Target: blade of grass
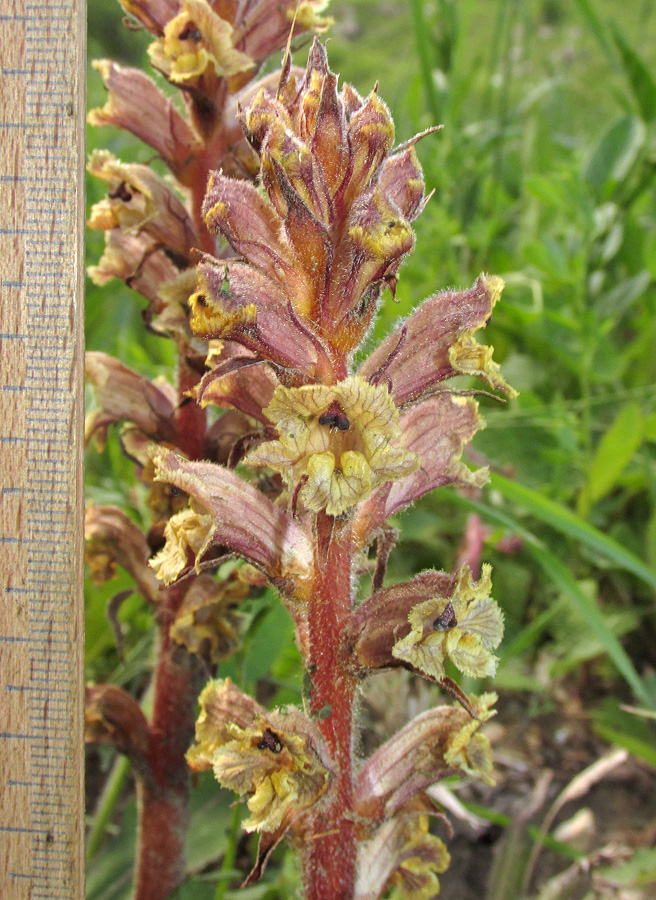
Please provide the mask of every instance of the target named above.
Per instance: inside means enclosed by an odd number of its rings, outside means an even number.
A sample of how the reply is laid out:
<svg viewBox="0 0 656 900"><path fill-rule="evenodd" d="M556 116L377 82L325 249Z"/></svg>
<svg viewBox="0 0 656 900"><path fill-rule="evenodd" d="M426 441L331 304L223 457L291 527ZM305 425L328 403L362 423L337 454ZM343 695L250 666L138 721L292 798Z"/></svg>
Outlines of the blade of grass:
<svg viewBox="0 0 656 900"><path fill-rule="evenodd" d="M449 497L459 505L477 512L484 518L504 526L523 539L525 550L542 569L555 586L572 602L588 625L600 641L606 652L637 697L649 708L654 708L656 703L647 690L634 667L631 660L608 625L594 602L581 589L569 571L556 556L546 549L542 542L509 514L468 498L450 492Z"/></svg>
<svg viewBox="0 0 656 900"><path fill-rule="evenodd" d="M611 27L612 36L620 55L623 67L642 117L647 122L652 121L656 115L656 83L649 70L643 61L633 49L617 25L613 23Z"/></svg>
<svg viewBox="0 0 656 900"><path fill-rule="evenodd" d="M608 625L595 604L581 589L567 568L551 553L539 545L527 546L528 551L552 581L573 603L592 631L596 634L609 656L634 692L645 704L653 708L656 704L643 684L630 659Z"/></svg>
<svg viewBox="0 0 656 900"><path fill-rule="evenodd" d="M549 525L558 531L578 541L589 549L635 575L656 591L656 571L616 541L599 531L573 512L536 492L496 473L492 473L490 480L492 487L500 492L505 498L523 507L541 521Z"/></svg>
<svg viewBox="0 0 656 900"><path fill-rule="evenodd" d="M237 804L234 809L228 839L228 846L220 870L220 878L215 896L215 900L224 900L229 884L230 878L230 874L234 868L237 851L237 846L239 838L242 809L241 804Z"/></svg>
<svg viewBox="0 0 656 900"><path fill-rule="evenodd" d="M505 647L499 655L502 663L514 656L519 654L525 649L534 645L535 641L552 620L558 616L563 605L563 601L554 603L550 608L543 611L521 631L507 647Z"/></svg>
<svg viewBox="0 0 656 900"><path fill-rule="evenodd" d="M439 124L441 117L441 107L433 78L431 56L428 41L428 26L424 15L423 0L410 0L413 24L422 81L426 92L428 105L434 124Z"/></svg>
<svg viewBox="0 0 656 900"><path fill-rule="evenodd" d="M635 757L642 760L651 766L656 769L656 749L651 745L640 739L606 725L595 725L595 732L609 742L627 750Z"/></svg>
<svg viewBox="0 0 656 900"><path fill-rule="evenodd" d="M88 866L98 853L105 835L107 826L113 815L117 803L120 797L130 769L129 760L125 756L117 755L108 778L104 786L98 803L87 839L86 854L86 862Z"/></svg>
<svg viewBox="0 0 656 900"><path fill-rule="evenodd" d="M587 24L590 30L603 50L613 68L618 69L619 65L610 40L607 35L605 26L595 10L593 4L588 0L575 0L576 5L581 15Z"/></svg>

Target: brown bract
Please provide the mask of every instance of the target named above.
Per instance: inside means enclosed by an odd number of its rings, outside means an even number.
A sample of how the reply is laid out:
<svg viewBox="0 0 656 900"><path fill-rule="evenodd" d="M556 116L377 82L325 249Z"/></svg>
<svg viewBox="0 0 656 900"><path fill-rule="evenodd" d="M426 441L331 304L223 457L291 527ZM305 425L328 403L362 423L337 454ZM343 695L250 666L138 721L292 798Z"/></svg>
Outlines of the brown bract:
<svg viewBox="0 0 656 900"><path fill-rule="evenodd" d="M109 93L108 100L102 108L92 110L88 116L89 123L96 126L110 125L127 130L156 150L182 184L186 184L185 174L189 163L200 146L200 138L197 132L148 76L136 69L122 67L109 60L97 60L92 64L101 74Z"/></svg>
<svg viewBox="0 0 656 900"><path fill-rule="evenodd" d="M152 382L125 366L114 358L99 352L88 352L85 359L86 376L93 386L98 409L88 414L85 425L85 432L87 443L95 434L97 442L104 443L108 424L121 421L130 421L152 439L165 441L175 439L175 417L176 401L174 388L164 382Z"/></svg>
<svg viewBox="0 0 656 900"><path fill-rule="evenodd" d="M491 750L488 738L477 733L479 726L494 714L490 708L497 699L495 694L484 694L474 700L474 708L478 718L474 719L464 709L457 707L436 707L418 715L384 744L366 761L357 778L355 806L359 813L371 821L379 821L392 816L416 795L441 779L459 771L478 777L493 784Z"/></svg>
<svg viewBox="0 0 656 900"><path fill-rule="evenodd" d="M459 374L472 374L512 397L517 393L501 378L497 365L491 361L492 348L482 347L474 342L473 333L487 324L504 286L500 278L481 275L470 290L442 292L423 302L361 365L359 374L375 383L386 382L395 401L401 407L411 402L415 402L436 391L445 380Z"/></svg>
<svg viewBox="0 0 656 900"><path fill-rule="evenodd" d="M478 404L472 398L443 393L408 409L400 418L401 446L421 458L421 468L401 481L382 485L358 508L354 522L354 538L362 545L367 544L372 534L391 516L397 513L426 493L441 485L450 484L480 487L486 482L488 475L486 468L472 473L461 461L463 448L483 424L478 414Z"/></svg>
<svg viewBox="0 0 656 900"><path fill-rule="evenodd" d="M220 466L204 462L190 462L170 451L158 448L153 452L157 480L169 483L189 494L193 506L170 519L167 546L151 563L164 583L171 583L189 568L185 548L190 547L197 569L211 547L223 547L256 565L289 596L302 596L307 589L313 566L311 542L300 526L256 489L233 472Z"/></svg>
<svg viewBox="0 0 656 900"><path fill-rule="evenodd" d="M143 533L128 517L122 510L112 506L100 506L92 503L87 506L85 516L85 539L87 543L85 554L85 559L97 581L104 581L113 576L116 564L123 567L132 577L140 594L150 603L155 604L159 601L161 585L148 563L151 552Z"/></svg>
<svg viewBox="0 0 656 900"><path fill-rule="evenodd" d="M199 321L202 333L220 336L242 341L266 358L309 379L337 380L345 376L344 359L358 347L371 323L384 285L394 289L398 267L415 242L409 223L419 211L423 194L423 178L412 147L392 156L394 128L387 108L374 92L364 101L347 85L338 93L336 76L329 70L324 47L315 39L302 83L297 87L295 75L286 67L275 98L262 89L243 114L244 129L260 158L262 189L236 182L216 171L210 181L203 214L210 231L223 235L252 271L250 278L241 272L237 262L225 265L220 280L201 268L201 291L209 308ZM309 342L308 353L293 360L289 344ZM273 318L288 323L278 325L279 343L268 339Z"/></svg>

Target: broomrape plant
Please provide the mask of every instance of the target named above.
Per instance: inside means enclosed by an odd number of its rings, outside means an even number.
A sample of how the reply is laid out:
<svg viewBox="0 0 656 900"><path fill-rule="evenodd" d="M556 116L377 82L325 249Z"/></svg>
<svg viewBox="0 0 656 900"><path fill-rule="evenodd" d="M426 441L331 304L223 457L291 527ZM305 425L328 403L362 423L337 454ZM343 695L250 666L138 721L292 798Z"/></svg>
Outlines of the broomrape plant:
<svg viewBox="0 0 656 900"><path fill-rule="evenodd" d="M150 722L128 693L109 685L88 688L87 739L114 744L131 758L138 781L140 819L136 900L164 900L184 878L184 837L188 814L189 770L212 769L218 782L248 800L244 829L260 833L257 860L245 883L256 881L282 837L288 838L301 857L305 900L375 900L396 889L397 896L419 900L434 896L450 859L444 843L429 832L429 817L440 814L425 789L456 772L491 781L490 745L478 726L493 714L494 694L469 698L446 673L447 660L469 677L493 676L504 617L491 595L489 566L475 582L467 565L454 573L426 571L407 582L384 588L386 563L397 536L388 519L440 484L481 487L487 471L472 472L461 462L462 449L482 425L473 391L455 390L448 379L468 374L512 396L490 354L472 335L487 323L504 284L483 274L469 290L439 293L426 300L356 368L353 362L385 297L394 295L399 267L415 243L411 224L427 202L414 139L394 148L394 122L376 90L364 99L329 70L325 47L315 37L305 71L294 68L288 48L281 72L251 84L263 59L295 33L327 26L316 2L123 0L124 8L156 37L148 53L153 67L182 93L180 108L141 72L104 61L97 63L110 94L106 106L90 113L90 122L124 127L153 147L173 176L165 180L144 164L123 164L106 151L92 154L88 169L111 187L106 199L93 208L89 226L106 230L106 252L90 274L98 284L119 276L147 298L146 325L177 342L177 384L148 380L101 353L89 353L87 371L98 401L86 431L102 441L109 425L122 420L121 443L148 489L152 526L146 535L116 508L91 506L87 514L88 560L96 577L108 578L119 563L155 612L159 638ZM240 643L240 601L267 582L275 586L292 619L310 686L305 709L266 710L227 679L205 680ZM369 673L401 666L441 686L458 702L421 713L365 760L356 758L358 691ZM358 603L358 582L376 545L372 594ZM223 579L210 574L231 558L244 561Z"/></svg>

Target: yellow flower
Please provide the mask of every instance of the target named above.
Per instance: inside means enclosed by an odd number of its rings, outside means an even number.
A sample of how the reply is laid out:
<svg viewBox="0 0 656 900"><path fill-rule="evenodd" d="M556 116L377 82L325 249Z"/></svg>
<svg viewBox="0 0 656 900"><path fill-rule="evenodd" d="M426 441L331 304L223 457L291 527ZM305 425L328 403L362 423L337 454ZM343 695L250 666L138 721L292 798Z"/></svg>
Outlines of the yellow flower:
<svg viewBox="0 0 656 900"><path fill-rule="evenodd" d="M475 708L478 718L469 720L458 732L452 732L447 741L447 746L444 753L444 761L450 767L458 768L469 776L481 778L485 783L492 785L496 783L492 773L492 761L491 746L488 738L484 735L478 734L477 730L481 724L496 713L489 708L497 701L497 695L493 693L486 693L475 699Z"/></svg>
<svg viewBox="0 0 656 900"><path fill-rule="evenodd" d="M461 374L475 376L487 382L494 388L504 392L511 398L517 397L517 391L508 384L501 374L499 364L492 359L494 348L490 346L481 345L474 339L472 331L464 331L448 349L448 358L455 374ZM494 307L498 301L504 286L503 280L495 276L481 276L481 282L489 298L490 308Z"/></svg>
<svg viewBox="0 0 656 900"><path fill-rule="evenodd" d="M247 804L251 815L243 824L247 831L262 830L273 833L282 826L287 827L294 815L316 803L328 787L329 773L318 753L320 737L315 725L294 707L266 713L255 701L243 694L227 679L210 682L200 696L201 711L196 728L196 743L186 756L192 769L202 770L212 766L215 776L222 786L249 797Z"/></svg>
<svg viewBox="0 0 656 900"><path fill-rule="evenodd" d="M216 14L205 0L183 0L180 14L168 22L164 29L164 38L155 42L147 49L151 63L173 83L192 86L209 70L213 75L229 77L253 68L255 64L252 59L234 48L232 40L233 30L231 24Z"/></svg>
<svg viewBox="0 0 656 900"><path fill-rule="evenodd" d="M503 634L503 614L491 596L491 567L486 565L483 569L481 580L477 583L472 582L471 571L464 565L459 572L455 587L450 597L435 597L417 604L407 616L412 629L407 636L397 641L392 650L392 656L408 663L433 678L441 678L445 676L444 662L449 657L459 670L472 677L481 678L494 675L498 660L491 652L499 645Z"/></svg>
<svg viewBox="0 0 656 900"><path fill-rule="evenodd" d="M262 830L274 831L281 826L288 815L313 805L324 792L328 782L328 774L311 745L308 737L295 731L291 721L286 732L278 724L285 716L281 713L272 713L266 718L260 716L250 728L242 729L236 725L227 726L234 739L216 751L213 758L214 775L222 785L242 795L250 794L247 805L251 815L242 825L248 831ZM273 718L277 720L276 727L271 727Z"/></svg>
<svg viewBox="0 0 656 900"><path fill-rule="evenodd" d="M409 838L399 853L398 865L390 880L396 887L395 895L404 900L430 900L438 894L440 888L438 874L445 872L450 863L450 855L443 841L429 833L428 826L429 821L427 815L419 815L410 819L413 827L406 826Z"/></svg>
<svg viewBox="0 0 656 900"><path fill-rule="evenodd" d="M396 480L417 470L422 462L416 454L391 445L401 437L398 423L399 414L385 385L372 385L357 376L350 376L335 385L308 385L297 388L277 387L266 413L278 430L279 439L262 445L251 452L245 459L246 464L270 467L281 474L291 493L301 487L301 497L306 507L315 512L325 509L329 515L338 516L369 496L372 489L382 482Z"/></svg>
<svg viewBox="0 0 656 900"><path fill-rule="evenodd" d="M443 842L429 833L429 819L426 813L431 807L427 799L414 801L393 818L389 818L378 830L372 839L360 845L355 896L364 900L372 900L383 896L401 900L432 900L440 891L438 875L446 870L450 863L450 856Z"/></svg>

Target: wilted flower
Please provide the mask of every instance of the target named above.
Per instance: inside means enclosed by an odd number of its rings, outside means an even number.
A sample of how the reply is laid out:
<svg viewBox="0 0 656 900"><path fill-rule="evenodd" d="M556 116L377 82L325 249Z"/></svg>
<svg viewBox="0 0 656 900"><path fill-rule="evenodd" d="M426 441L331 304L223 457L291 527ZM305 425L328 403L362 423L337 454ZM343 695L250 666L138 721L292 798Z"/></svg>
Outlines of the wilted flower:
<svg viewBox="0 0 656 900"><path fill-rule="evenodd" d="M138 703L123 689L111 684L87 686L85 692L85 708L84 712L85 742L112 745L130 758L137 771L143 774L147 769L147 760L150 744L150 735L147 721Z"/></svg>
<svg viewBox="0 0 656 900"><path fill-rule="evenodd" d="M205 552L211 544L213 525L213 518L210 514L198 510L195 504L172 516L166 524L164 534L166 544L162 551L150 561L158 577L164 584L169 585L196 560L200 563Z"/></svg>
<svg viewBox="0 0 656 900"><path fill-rule="evenodd" d="M391 445L399 441L398 413L385 386L374 387L357 376L351 376L335 385L309 385L297 388L278 387L265 413L278 430L279 440L264 444L249 453L245 460L248 465L267 466L280 473L292 494L299 488L304 505L315 513L324 508L328 515L339 516L368 496L373 488L382 482L396 480L418 469L421 461L414 453Z"/></svg>
<svg viewBox="0 0 656 900"><path fill-rule="evenodd" d="M222 582L216 581L207 575L202 575L192 581L169 631L171 638L177 643L186 647L189 652L200 655L212 664L216 664L234 653L240 646L240 626L242 617L237 610L238 605L249 594L249 586L235 577Z"/></svg>
<svg viewBox="0 0 656 900"><path fill-rule="evenodd" d="M122 510L111 506L101 506L91 503L86 508L84 525L86 545L85 552L85 561L90 568L92 576L98 581L104 581L113 577L116 565L120 565L132 576L141 595L150 603L156 604L159 598L160 584L148 564L148 560L151 552L144 535Z"/></svg>
<svg viewBox="0 0 656 900"><path fill-rule="evenodd" d="M411 805L394 819L383 824L372 839L363 844L358 854L358 874L354 895L355 900L378 900L392 887L397 888L394 896L406 900L430 900L438 895L440 886L438 875L446 871L450 863L450 856L442 840L428 832L429 818L421 804Z"/></svg>

